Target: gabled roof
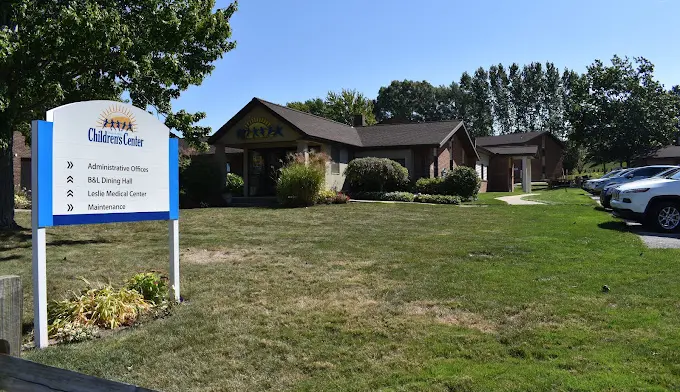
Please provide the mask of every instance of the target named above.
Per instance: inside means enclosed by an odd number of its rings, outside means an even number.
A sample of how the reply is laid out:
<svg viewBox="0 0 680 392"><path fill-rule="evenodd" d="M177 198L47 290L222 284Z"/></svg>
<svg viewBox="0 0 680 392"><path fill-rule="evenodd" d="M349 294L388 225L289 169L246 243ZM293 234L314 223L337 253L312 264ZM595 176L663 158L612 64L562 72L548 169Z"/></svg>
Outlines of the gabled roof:
<svg viewBox="0 0 680 392"><path fill-rule="evenodd" d="M497 146L504 145L523 144L527 142L548 132L546 131L542 131L538 132L534 132L516 133L494 136L482 137L476 138L476 146Z"/></svg>
<svg viewBox="0 0 680 392"><path fill-rule="evenodd" d="M436 145L440 146L452 136L462 125L462 121L456 120L451 121L400 124L385 124L370 126L356 128L362 143L362 147L412 146L413 145Z"/></svg>
<svg viewBox="0 0 680 392"><path fill-rule="evenodd" d="M327 140L356 146L360 146L361 142L355 128L342 123L337 122L318 116L276 104L257 98L253 98L250 102L208 139L208 144L213 144L230 128L248 113L256 105L262 105L275 115L278 119L307 136L313 138Z"/></svg>
<svg viewBox="0 0 680 392"><path fill-rule="evenodd" d="M478 147L480 150L488 152L495 155L512 156L535 156L538 152L538 146L536 145L523 146L498 146Z"/></svg>
<svg viewBox="0 0 680 392"><path fill-rule="evenodd" d="M309 138L341 143L357 147L373 148L380 147L413 146L442 146L457 132L462 129L466 135L464 139L468 141L472 150L476 150L462 121L457 120L449 121L402 124L389 124L360 127L354 127L318 116L276 104L254 97L250 102L208 139L208 144L214 144L231 128L246 115L250 112L255 105L261 105L269 111L280 120Z"/></svg>

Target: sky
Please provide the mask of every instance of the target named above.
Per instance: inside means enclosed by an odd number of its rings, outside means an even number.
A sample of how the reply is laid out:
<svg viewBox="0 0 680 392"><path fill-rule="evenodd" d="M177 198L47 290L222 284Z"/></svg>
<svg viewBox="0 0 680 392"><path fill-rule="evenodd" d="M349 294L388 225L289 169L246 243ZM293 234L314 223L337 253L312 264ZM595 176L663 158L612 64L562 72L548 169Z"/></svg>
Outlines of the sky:
<svg viewBox="0 0 680 392"><path fill-rule="evenodd" d="M200 86L191 86L173 105L173 110L204 111L208 116L202 123L216 130L233 116L254 97L281 104L326 96L328 91L338 91L344 88L356 89L370 98L376 98L380 86L387 86L393 80L425 80L435 85L448 84L459 79L463 72L500 63L552 62L561 69L566 67L581 72L596 59L607 61L614 55L646 58L656 65L655 76L667 87L680 83L680 24L676 21L680 12L680 0L308 0L241 0L231 22L236 48L215 63L215 69ZM217 0L217 8L227 7L229 1Z"/></svg>

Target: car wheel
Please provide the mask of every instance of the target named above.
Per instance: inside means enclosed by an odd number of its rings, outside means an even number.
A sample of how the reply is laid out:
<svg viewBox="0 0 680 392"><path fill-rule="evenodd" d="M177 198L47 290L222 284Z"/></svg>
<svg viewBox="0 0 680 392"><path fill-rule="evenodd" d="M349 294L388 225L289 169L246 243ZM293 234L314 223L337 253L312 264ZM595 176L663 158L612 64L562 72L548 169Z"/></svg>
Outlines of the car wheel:
<svg viewBox="0 0 680 392"><path fill-rule="evenodd" d="M603 208L610 209L611 207L611 200L612 196L610 195L605 195L601 201Z"/></svg>
<svg viewBox="0 0 680 392"><path fill-rule="evenodd" d="M650 224L659 231L666 232L675 232L680 230L680 206L678 203L668 202L661 202L653 206L652 213L649 217Z"/></svg>

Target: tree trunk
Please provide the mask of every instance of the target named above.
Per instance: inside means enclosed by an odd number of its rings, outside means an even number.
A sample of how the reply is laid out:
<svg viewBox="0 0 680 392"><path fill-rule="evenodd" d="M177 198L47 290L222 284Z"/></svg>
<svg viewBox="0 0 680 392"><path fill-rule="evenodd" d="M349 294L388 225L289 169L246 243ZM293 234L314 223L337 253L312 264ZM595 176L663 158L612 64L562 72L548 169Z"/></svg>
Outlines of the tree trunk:
<svg viewBox="0 0 680 392"><path fill-rule="evenodd" d="M9 137L4 147L0 143L0 230L7 229L15 229L18 227L14 220L14 189L13 156L13 134L9 132ZM0 130L0 134L5 132Z"/></svg>

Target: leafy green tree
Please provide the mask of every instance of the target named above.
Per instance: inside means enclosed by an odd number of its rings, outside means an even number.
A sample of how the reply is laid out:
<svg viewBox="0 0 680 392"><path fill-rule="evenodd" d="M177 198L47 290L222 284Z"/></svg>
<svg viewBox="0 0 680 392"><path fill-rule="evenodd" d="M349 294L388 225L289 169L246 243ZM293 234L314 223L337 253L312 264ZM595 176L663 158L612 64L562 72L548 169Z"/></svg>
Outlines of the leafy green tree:
<svg viewBox="0 0 680 392"><path fill-rule="evenodd" d="M295 101L297 102L290 102L286 104L287 107L309 113L322 117L329 117L328 110L326 103L323 99L319 98L315 98L313 99L309 99L303 102Z"/></svg>
<svg viewBox="0 0 680 392"><path fill-rule="evenodd" d="M338 93L329 91L325 99L317 98L307 100L303 102L290 102L286 104L287 107L309 113L349 125L353 124L354 115L359 114L363 114L367 125L372 125L376 123L373 101L367 98L361 93L353 89L343 89Z"/></svg>
<svg viewBox="0 0 680 392"><path fill-rule="evenodd" d="M547 62L543 79L544 89L542 109L543 116L542 120L544 129L550 132L558 138L563 139L567 136L567 131L565 121L564 95L561 75L559 70L553 63Z"/></svg>
<svg viewBox="0 0 680 392"><path fill-rule="evenodd" d="M524 83L522 76L522 72L518 64L514 63L509 68L509 89L511 100L511 104L514 120L514 128L513 132L526 132L528 129L527 117L528 119L528 107L525 90Z"/></svg>
<svg viewBox="0 0 680 392"><path fill-rule="evenodd" d="M426 81L421 82L408 80L398 81L391 81L389 86L385 87L381 87L378 93L375 106L376 115L377 121L383 121L391 119L406 122L413 122L434 121L441 120L440 112L438 108L438 99L446 96L441 89L438 93L436 88Z"/></svg>
<svg viewBox="0 0 680 392"><path fill-rule="evenodd" d="M368 99L361 93L354 89L342 89L339 93L333 92L329 92L326 99L326 104L328 116L332 120L350 125L353 124L354 115L359 114L363 114L367 125L372 125L376 123L372 100Z"/></svg>
<svg viewBox="0 0 680 392"><path fill-rule="evenodd" d="M213 69L213 62L235 47L235 42L231 41L230 19L237 8L236 2L224 9L214 10L215 0L67 0L61 1L39 0L11 0L2 3L0 28L0 154L0 224L2 228L15 227L13 210L12 131L20 131L28 136L31 120L44 118L46 110L71 102L94 99L120 100L126 91L133 105L143 108L150 108L165 116L166 124L182 133L187 140L198 145L210 128L194 126L195 122L205 117L204 113L173 112L171 102L190 86L200 84Z"/></svg>
<svg viewBox="0 0 680 392"><path fill-rule="evenodd" d="M581 83L576 90L578 100L571 115L574 129L572 140L578 144L587 148L589 158L598 163L613 161L630 163L635 159L644 157L671 143L677 131L678 99L672 92L666 91L660 83L653 78L654 65L644 58L638 56L632 61L628 58L614 56L611 65L606 65L598 59L588 67L585 83Z"/></svg>
<svg viewBox="0 0 680 392"><path fill-rule="evenodd" d="M510 92L510 82L506 70L502 64L498 64L490 67L489 72L489 77L492 105L494 120L494 126L500 134L505 134L512 133L514 126L514 118L512 114L512 104Z"/></svg>

